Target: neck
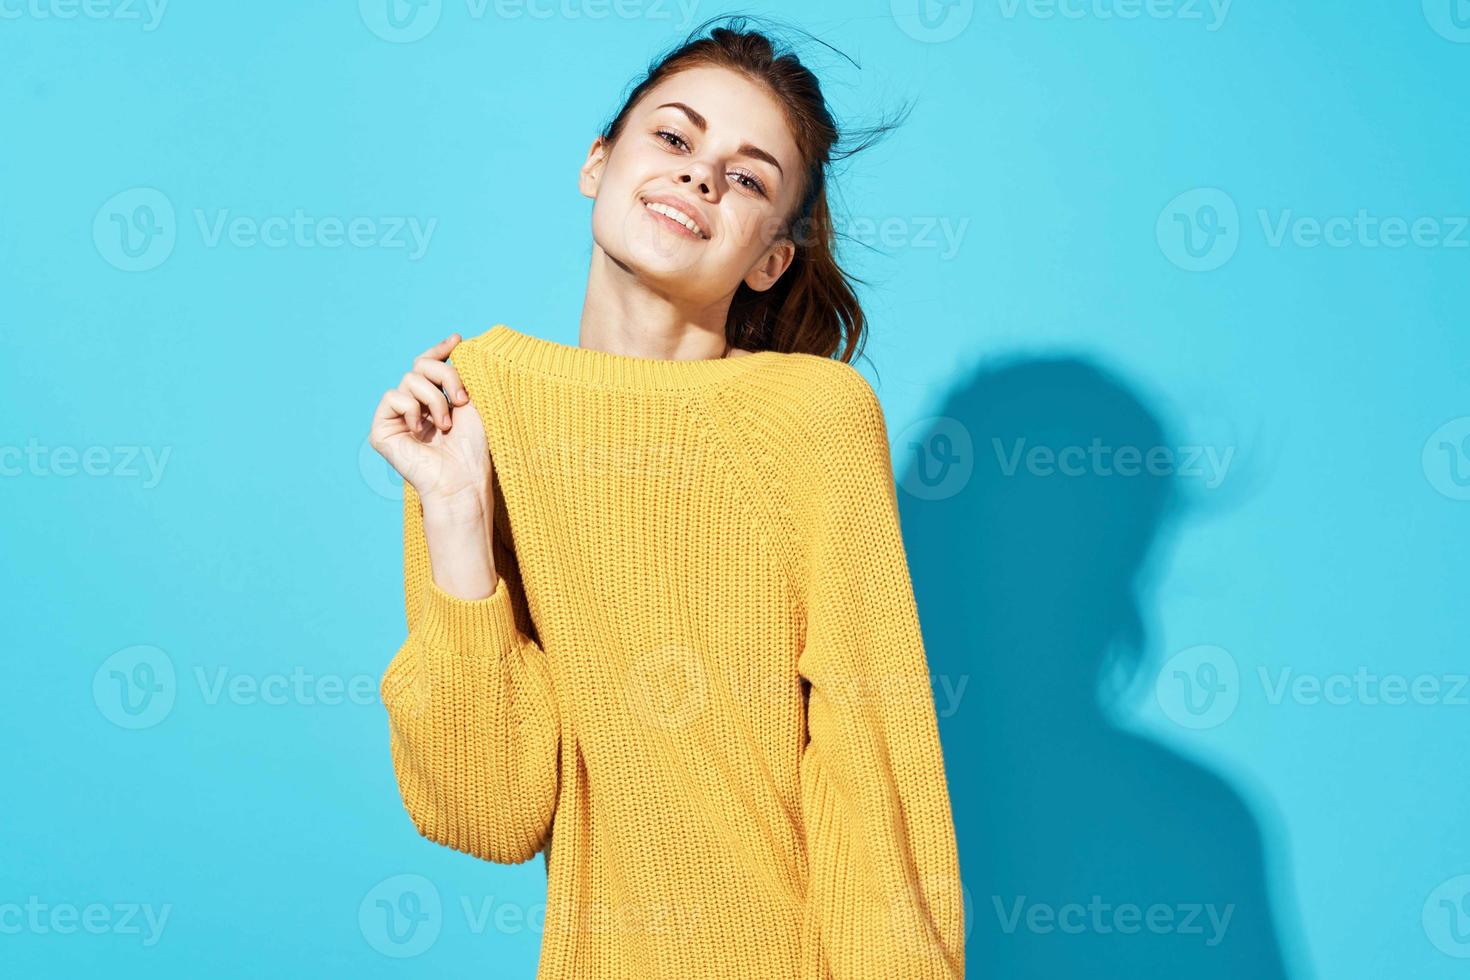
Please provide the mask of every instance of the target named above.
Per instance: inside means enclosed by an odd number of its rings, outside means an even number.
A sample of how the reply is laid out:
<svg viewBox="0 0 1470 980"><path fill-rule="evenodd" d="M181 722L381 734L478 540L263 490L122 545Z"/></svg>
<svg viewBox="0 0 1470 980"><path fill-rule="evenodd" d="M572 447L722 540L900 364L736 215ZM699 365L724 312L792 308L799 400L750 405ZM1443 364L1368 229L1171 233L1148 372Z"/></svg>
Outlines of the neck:
<svg viewBox="0 0 1470 980"><path fill-rule="evenodd" d="M631 270L611 258L595 243L580 323L578 346L627 356L671 360L723 358L731 353L725 329L731 297L723 297L704 304L690 304L682 297L674 297L638 278Z"/></svg>

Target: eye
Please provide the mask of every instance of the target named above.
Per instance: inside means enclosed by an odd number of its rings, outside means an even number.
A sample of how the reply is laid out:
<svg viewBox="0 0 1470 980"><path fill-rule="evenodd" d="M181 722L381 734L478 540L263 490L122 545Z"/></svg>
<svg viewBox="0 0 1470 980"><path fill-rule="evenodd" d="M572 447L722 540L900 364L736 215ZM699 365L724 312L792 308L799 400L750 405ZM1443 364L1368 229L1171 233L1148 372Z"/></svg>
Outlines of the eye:
<svg viewBox="0 0 1470 980"><path fill-rule="evenodd" d="M764 185L759 179L752 174L736 171L735 176L744 178L750 182L743 185L765 196L766 192Z"/></svg>
<svg viewBox="0 0 1470 980"><path fill-rule="evenodd" d="M767 197L767 193L764 183L755 175L742 171L733 171L734 176L744 179L739 181L741 186ZM655 131L655 136L668 145L684 149L689 147L688 143L678 132L665 128L660 128Z"/></svg>
<svg viewBox="0 0 1470 980"><path fill-rule="evenodd" d="M658 129L655 135L662 139L664 137L672 137L672 141L665 139L664 142L674 145L678 145L687 148L688 144L679 134L671 130L665 129Z"/></svg>

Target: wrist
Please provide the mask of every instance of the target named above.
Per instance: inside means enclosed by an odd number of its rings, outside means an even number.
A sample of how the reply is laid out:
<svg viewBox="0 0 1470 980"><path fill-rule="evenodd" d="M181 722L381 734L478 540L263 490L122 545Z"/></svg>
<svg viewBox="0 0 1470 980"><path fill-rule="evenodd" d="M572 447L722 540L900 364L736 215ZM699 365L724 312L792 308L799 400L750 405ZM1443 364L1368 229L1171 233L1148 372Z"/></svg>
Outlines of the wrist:
<svg viewBox="0 0 1470 980"><path fill-rule="evenodd" d="M420 496L425 525L458 527L477 523L489 528L492 511L490 488L473 487L448 494L433 494Z"/></svg>

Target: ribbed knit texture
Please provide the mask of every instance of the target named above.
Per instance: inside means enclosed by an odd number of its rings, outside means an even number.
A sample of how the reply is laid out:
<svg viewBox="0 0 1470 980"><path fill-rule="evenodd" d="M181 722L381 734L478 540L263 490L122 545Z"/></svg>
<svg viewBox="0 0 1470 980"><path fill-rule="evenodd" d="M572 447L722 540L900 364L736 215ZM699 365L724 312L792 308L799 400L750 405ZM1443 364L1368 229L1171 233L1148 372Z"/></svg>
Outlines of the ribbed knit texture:
<svg viewBox="0 0 1470 980"><path fill-rule="evenodd" d="M558 344L498 325L458 345L451 357L485 426L497 482L493 552L500 583L486 599L464 600L445 593L431 580L419 499L404 485L404 571L408 636L382 677L394 768L405 806L420 834L488 861L517 864L544 853L549 886L538 979L896 980L963 977L964 923L957 850L932 692L900 528L884 416L870 383L851 365L813 355L764 352L724 359L652 360Z"/></svg>

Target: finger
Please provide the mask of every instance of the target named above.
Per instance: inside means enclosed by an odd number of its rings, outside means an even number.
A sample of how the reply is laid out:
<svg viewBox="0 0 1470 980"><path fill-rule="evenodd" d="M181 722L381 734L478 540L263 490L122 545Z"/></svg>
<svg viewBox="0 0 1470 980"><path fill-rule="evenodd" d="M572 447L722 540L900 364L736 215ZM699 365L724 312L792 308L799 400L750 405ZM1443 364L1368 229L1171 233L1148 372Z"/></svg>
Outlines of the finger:
<svg viewBox="0 0 1470 980"><path fill-rule="evenodd" d="M394 435L399 425L416 434L422 426L420 415L424 409L416 398L396 388L390 388L384 394L378 404L378 410L373 416L373 428L387 435Z"/></svg>
<svg viewBox="0 0 1470 980"><path fill-rule="evenodd" d="M460 341L460 335L455 332L426 350L418 357L425 358L431 358L435 360L444 360Z"/></svg>
<svg viewBox="0 0 1470 980"><path fill-rule="evenodd" d="M424 375L441 388L454 404L461 405L469 402L469 395L454 366L446 362L420 358L414 362L414 370Z"/></svg>
<svg viewBox="0 0 1470 980"><path fill-rule="evenodd" d="M446 432L450 427L450 407L445 395L430 379L416 372L405 373L398 390L409 393L418 399L428 411L437 427Z"/></svg>
<svg viewBox="0 0 1470 980"><path fill-rule="evenodd" d="M382 398L390 411L400 417L411 433L416 433L423 428L423 404L408 392L395 388Z"/></svg>

